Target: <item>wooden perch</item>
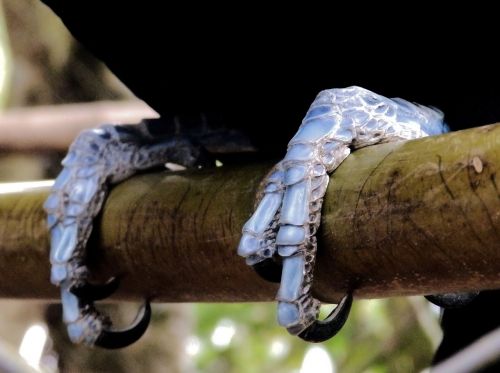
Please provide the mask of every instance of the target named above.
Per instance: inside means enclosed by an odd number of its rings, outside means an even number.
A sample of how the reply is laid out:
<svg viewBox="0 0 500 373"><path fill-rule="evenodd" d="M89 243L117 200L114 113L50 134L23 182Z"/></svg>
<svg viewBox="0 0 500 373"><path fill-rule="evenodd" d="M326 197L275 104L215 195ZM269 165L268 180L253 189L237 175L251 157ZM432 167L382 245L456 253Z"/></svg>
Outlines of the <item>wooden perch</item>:
<svg viewBox="0 0 500 373"><path fill-rule="evenodd" d="M365 298L434 293L500 287L500 200L498 175L500 170L500 124L413 141L379 145L359 150L349 157L333 175L325 198L314 289L320 299L334 301L350 286L358 297ZM220 168L170 173L164 172L136 176L114 188L96 225L90 246L90 263L100 279L123 273L123 282L116 299L138 300L146 296L155 296L156 301L260 301L273 300L277 287L262 280L235 254L242 225L251 214L256 190L269 165L256 165L239 168ZM3 192L0 185L0 296L22 298L58 298L57 290L49 284L48 237L42 204L48 193L47 188L29 188L22 192Z"/></svg>

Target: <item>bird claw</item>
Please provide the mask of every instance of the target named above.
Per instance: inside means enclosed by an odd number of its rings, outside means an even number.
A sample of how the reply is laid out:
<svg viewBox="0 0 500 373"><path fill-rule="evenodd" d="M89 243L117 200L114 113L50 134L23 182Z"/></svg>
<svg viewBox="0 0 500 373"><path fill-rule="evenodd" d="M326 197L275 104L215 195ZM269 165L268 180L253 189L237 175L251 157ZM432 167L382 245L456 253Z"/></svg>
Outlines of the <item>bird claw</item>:
<svg viewBox="0 0 500 373"><path fill-rule="evenodd" d="M70 292L79 298L89 300L95 301L104 299L110 297L118 288L120 284L120 277L116 276L109 279L106 283L102 284L94 284L89 282L85 282L71 287Z"/></svg>
<svg viewBox="0 0 500 373"><path fill-rule="evenodd" d="M44 207L48 215L48 224L51 235L51 281L60 287L64 318L70 338L73 342L109 348L120 348L136 341L145 331L150 320L151 308L148 301L133 324L126 330L113 330L109 319L101 315L94 306L94 301L107 298L119 287L120 277L114 277L104 284L99 285L88 282L88 270L85 264L86 256L86 246L92 230L92 222L99 212L108 193L109 185L122 181L138 171L165 164L166 160L180 164L191 165L198 156L199 149L193 147L186 139L174 138L164 142L152 138L147 127L147 122L138 125L116 126L107 125L97 129L85 131L76 138L62 164L64 168L56 180Z"/></svg>
<svg viewBox="0 0 500 373"><path fill-rule="evenodd" d="M467 305L471 302L478 296L480 292L476 291L477 292L469 292L453 293L426 295L425 298L432 303L442 308L449 309L459 308L463 307Z"/></svg>
<svg viewBox="0 0 500 373"><path fill-rule="evenodd" d="M282 271L282 264L277 262L273 257L272 259L266 259L253 265L252 266L259 276L265 280L269 282L276 283L280 283L281 279Z"/></svg>
<svg viewBox="0 0 500 373"><path fill-rule="evenodd" d="M338 333L346 322L349 315L353 299L352 294L345 295L336 307L325 320L316 320L304 330L297 335L305 341L316 343L323 342L330 339Z"/></svg>
<svg viewBox="0 0 500 373"><path fill-rule="evenodd" d="M126 347L137 341L146 331L151 318L151 309L150 302L146 301L144 305L142 306L133 323L126 329L116 330L109 328L103 328L96 340L95 339L94 345L100 347L108 349L117 349Z"/></svg>
<svg viewBox="0 0 500 373"><path fill-rule="evenodd" d="M276 281L280 270L272 258L279 256L282 260L281 284L278 293L278 322L291 333L309 341L322 341L334 335L346 321L352 301L352 293L348 293L329 317L323 321L317 321L320 302L312 297L311 291L317 244L315 235L320 224L322 203L329 179L328 174L334 171L353 149L378 143L410 139L443 133L447 129L441 112L399 99L389 99L359 87L350 87L343 89L333 89L320 92L307 113L295 136L291 139L284 159L277 164L265 179L256 210L244 226L237 252L265 279Z"/></svg>

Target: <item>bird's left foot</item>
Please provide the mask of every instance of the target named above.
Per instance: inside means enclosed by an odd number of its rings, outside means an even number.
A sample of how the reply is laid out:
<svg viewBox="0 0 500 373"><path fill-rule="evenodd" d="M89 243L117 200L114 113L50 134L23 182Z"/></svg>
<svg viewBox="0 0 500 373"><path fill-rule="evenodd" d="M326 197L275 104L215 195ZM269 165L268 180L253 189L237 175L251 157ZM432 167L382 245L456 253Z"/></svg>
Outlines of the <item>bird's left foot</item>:
<svg viewBox="0 0 500 373"><path fill-rule="evenodd" d="M243 227L243 233L237 252L266 279L281 283L277 297L278 303L278 322L291 333L308 341L319 342L329 339L337 333L346 321L352 301L352 289L348 289L347 293L329 316L323 321L317 320L320 302L312 297L313 270L317 247L316 233L320 223L322 202L329 180L328 174L334 171L353 149L383 142L412 139L446 132L442 113L436 110L407 102L401 99L389 99L359 87L351 87L343 89L334 89L321 92L311 106L297 133L290 142L284 159L277 164L264 180L260 201L253 215Z"/></svg>

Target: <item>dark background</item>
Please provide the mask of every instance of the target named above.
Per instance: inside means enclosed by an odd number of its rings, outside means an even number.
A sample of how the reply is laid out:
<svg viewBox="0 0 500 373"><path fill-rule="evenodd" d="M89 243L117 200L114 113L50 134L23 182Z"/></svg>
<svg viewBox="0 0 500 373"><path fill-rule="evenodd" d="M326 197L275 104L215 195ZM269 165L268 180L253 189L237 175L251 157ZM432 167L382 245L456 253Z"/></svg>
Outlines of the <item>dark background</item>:
<svg viewBox="0 0 500 373"><path fill-rule="evenodd" d="M282 150L298 126L309 105L320 90L358 85L388 97L400 97L426 105L432 105L445 112L448 124L454 130L500 121L500 113L497 67L490 51L494 48L496 37L486 18L472 26L473 13L468 11L469 19L460 17L460 9L455 9L454 17L444 17L424 5L405 10L378 5L373 10L355 5L353 10L333 9L313 4L303 5L297 9L289 6L274 10L258 4L219 7L213 4L207 6L149 1L107 2L45 0L61 17L73 34L98 57L137 95L159 112L167 123L173 115L193 115L204 112L213 124L244 129L263 150Z"/></svg>

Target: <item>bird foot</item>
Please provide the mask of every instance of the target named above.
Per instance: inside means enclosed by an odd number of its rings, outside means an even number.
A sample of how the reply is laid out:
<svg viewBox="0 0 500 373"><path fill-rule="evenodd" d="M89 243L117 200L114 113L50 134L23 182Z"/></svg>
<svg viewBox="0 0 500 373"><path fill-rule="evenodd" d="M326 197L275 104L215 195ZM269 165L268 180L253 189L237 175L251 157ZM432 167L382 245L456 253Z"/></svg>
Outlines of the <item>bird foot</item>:
<svg viewBox="0 0 500 373"><path fill-rule="evenodd" d="M320 302L312 297L313 273L317 247L316 233L320 224L323 199L329 180L329 176L354 149L378 143L405 140L443 133L446 129L441 112L400 99L389 99L359 87L321 91L307 113L298 131L289 143L286 155L271 171L264 180L259 202L254 213L244 226L238 253L266 279L281 282L277 296L278 304L278 322L291 333L309 341L318 342L326 340L336 334L346 321L352 301L352 288L348 290L336 309L323 321L317 320Z"/></svg>
<svg viewBox="0 0 500 373"><path fill-rule="evenodd" d="M119 277L115 277L104 284L93 284L88 281L89 273L86 264L86 246L92 230L93 221L101 209L108 193L110 185L119 183L139 171L172 162L186 166L192 166L200 154L199 150L184 138L172 137L164 141L151 135L146 121L138 125L107 125L81 133L73 143L62 163L63 169L55 181L50 194L44 205L47 214L51 238L50 260L51 264L51 282L61 288L61 296L64 318L70 338L73 342L109 348L125 347L140 338L147 328L151 314L151 308L147 300L135 322L129 328L122 330L114 330L108 318L100 314L94 305L94 301L108 297L119 287Z"/></svg>

